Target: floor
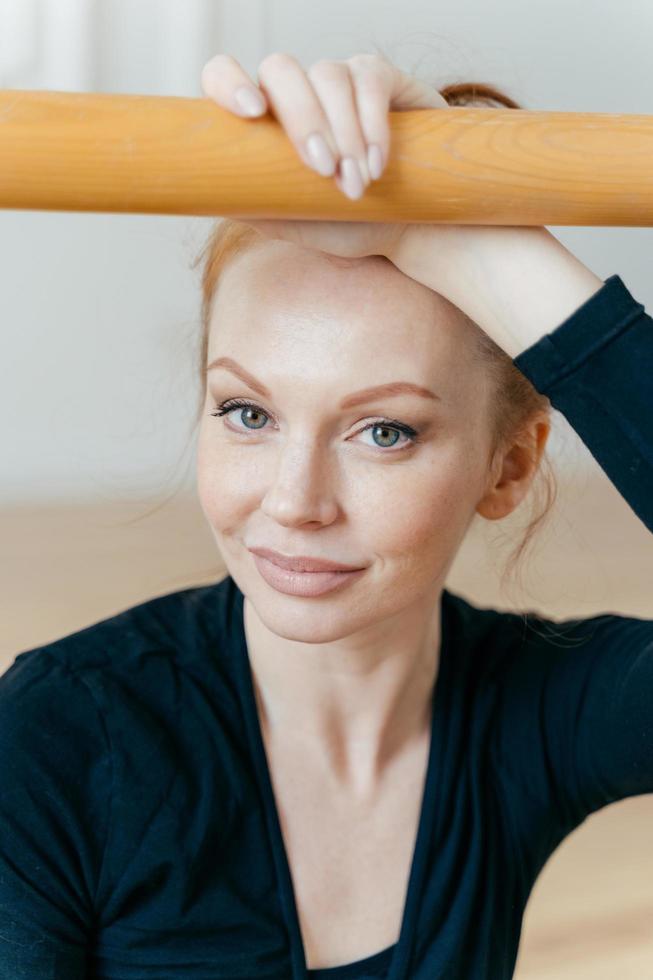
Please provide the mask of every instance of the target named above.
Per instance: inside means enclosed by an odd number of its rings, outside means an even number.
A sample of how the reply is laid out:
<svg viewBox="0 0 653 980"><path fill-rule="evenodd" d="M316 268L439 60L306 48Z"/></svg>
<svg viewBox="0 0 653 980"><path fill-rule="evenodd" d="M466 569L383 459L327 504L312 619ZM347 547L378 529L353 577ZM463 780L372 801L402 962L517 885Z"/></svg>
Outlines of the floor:
<svg viewBox="0 0 653 980"><path fill-rule="evenodd" d="M16 654L83 627L154 596L218 580L226 573L197 500L187 496L166 502L154 513L152 501L86 503L73 506L12 506L0 511L0 674L10 665ZM527 980L653 980L653 793L617 802L592 815L563 842L544 867L527 905L515 978ZM526 556L523 588L502 592L497 574L530 515L526 503L501 524L473 523L447 579L446 587L478 604L505 609L528 609L556 617L589 616L603 611L653 618L653 537L598 469L596 475L562 483L550 521L538 533L530 557Z"/></svg>

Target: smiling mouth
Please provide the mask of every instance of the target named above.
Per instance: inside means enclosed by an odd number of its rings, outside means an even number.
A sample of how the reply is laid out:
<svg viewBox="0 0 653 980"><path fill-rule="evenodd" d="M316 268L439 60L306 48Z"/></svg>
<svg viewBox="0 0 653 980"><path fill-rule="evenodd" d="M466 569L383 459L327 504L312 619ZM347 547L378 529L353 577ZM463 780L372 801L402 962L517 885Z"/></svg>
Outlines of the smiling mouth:
<svg viewBox="0 0 653 980"><path fill-rule="evenodd" d="M334 571L306 572L285 569L264 557L252 552L254 562L262 578L275 590L288 595L309 597L321 595L332 591L352 582L366 572L365 568L343 571L338 570Z"/></svg>

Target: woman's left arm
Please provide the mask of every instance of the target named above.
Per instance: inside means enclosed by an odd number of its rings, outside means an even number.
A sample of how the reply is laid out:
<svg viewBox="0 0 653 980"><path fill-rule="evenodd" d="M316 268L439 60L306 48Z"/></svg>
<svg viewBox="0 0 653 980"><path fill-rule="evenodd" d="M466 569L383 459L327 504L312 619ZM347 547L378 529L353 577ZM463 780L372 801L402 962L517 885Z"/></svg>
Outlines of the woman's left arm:
<svg viewBox="0 0 653 980"><path fill-rule="evenodd" d="M401 271L438 292L464 312L512 358L515 365L567 420L637 516L653 533L653 320L616 274L602 281L544 228L496 226L447 226L409 225L388 256Z"/></svg>
<svg viewBox="0 0 653 980"><path fill-rule="evenodd" d="M408 224L388 257L405 274L441 294L465 313L513 359L561 323L603 286L603 282L544 227L483 226Z"/></svg>

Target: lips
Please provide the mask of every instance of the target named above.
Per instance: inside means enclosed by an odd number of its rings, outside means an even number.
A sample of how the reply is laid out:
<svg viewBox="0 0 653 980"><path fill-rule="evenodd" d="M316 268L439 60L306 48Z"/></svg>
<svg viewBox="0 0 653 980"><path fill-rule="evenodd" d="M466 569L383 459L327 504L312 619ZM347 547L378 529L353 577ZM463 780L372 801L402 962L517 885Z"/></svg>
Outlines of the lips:
<svg viewBox="0 0 653 980"><path fill-rule="evenodd" d="M341 591L364 575L366 571L365 567L347 571L332 571L304 572L294 571L282 568L267 558L252 552L253 562L262 578L271 588L280 593L300 598L313 598Z"/></svg>
<svg viewBox="0 0 653 980"><path fill-rule="evenodd" d="M288 557L271 549L263 548L248 548L251 552L272 562L279 567L290 571L301 572L313 572L338 571L345 572L359 570L361 566L348 565L310 556L296 556Z"/></svg>

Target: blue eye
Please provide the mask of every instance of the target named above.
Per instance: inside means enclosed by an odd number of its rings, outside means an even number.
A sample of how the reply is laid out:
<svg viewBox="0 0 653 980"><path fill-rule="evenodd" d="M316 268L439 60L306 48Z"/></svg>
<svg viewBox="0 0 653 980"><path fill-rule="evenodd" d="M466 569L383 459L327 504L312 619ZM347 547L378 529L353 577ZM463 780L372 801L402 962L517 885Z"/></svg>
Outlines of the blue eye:
<svg viewBox="0 0 653 980"><path fill-rule="evenodd" d="M257 406L253 404L243 400L234 399L234 400L222 402L220 405L216 406L216 411L209 413L214 416L222 416L232 411L236 408L251 409L256 413L267 416L265 412ZM254 426L254 429L259 429L263 426Z"/></svg>
<svg viewBox="0 0 653 980"><path fill-rule="evenodd" d="M384 419L366 424L359 432L363 432L369 429L380 430L385 433L390 432L397 432L404 435L407 441L401 446L400 450L408 447L420 441L418 433L414 428L397 420ZM221 416L226 415L238 408L243 410L251 409L253 413L265 419L270 417L265 411L255 404L242 399L230 399L220 403L210 415L215 416ZM264 424L250 426L246 425L244 430L240 429L236 431L259 431L264 428ZM390 448L397 444L398 438L389 444L383 445L377 444L379 448ZM241 411L241 421L245 422L244 411Z"/></svg>
<svg viewBox="0 0 653 980"><path fill-rule="evenodd" d="M380 430L384 433L390 432L394 434L399 433L395 439L388 445L377 444L381 448L390 448L398 443L399 436L403 434L406 440L399 448L403 449L417 441L416 436L416 432L414 437L410 434L416 431L402 423L396 422L390 425L390 420L382 420L375 422L369 423L360 430L361 433L370 430Z"/></svg>

